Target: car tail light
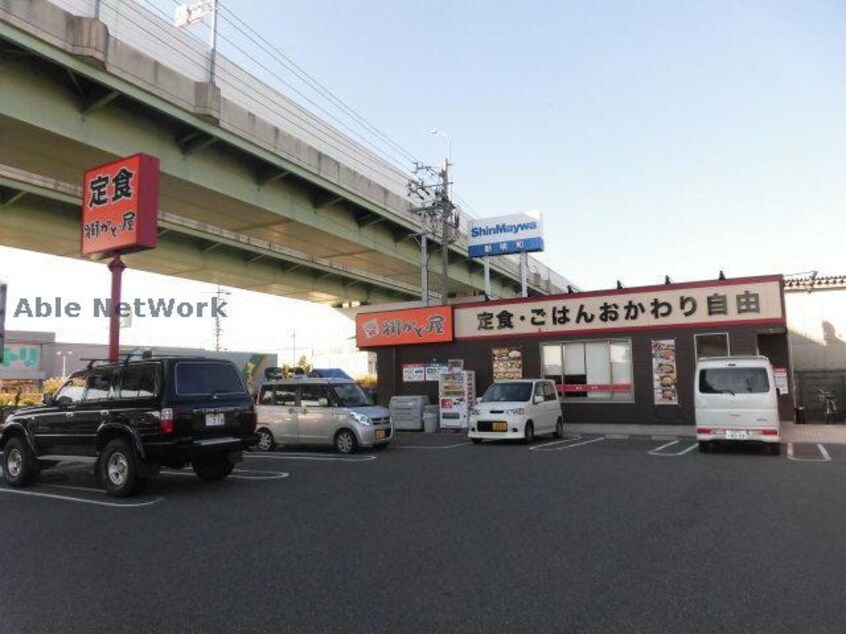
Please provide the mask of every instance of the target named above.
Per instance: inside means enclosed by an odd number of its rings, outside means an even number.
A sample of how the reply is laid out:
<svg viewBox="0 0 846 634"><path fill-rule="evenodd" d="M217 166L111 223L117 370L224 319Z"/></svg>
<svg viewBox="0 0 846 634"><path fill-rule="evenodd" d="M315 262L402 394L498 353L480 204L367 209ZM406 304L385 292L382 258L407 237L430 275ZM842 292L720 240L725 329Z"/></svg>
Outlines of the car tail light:
<svg viewBox="0 0 846 634"><path fill-rule="evenodd" d="M778 434L778 430L774 429L765 429L763 430L759 430L758 433L763 435L770 436L777 436Z"/></svg>
<svg viewBox="0 0 846 634"><path fill-rule="evenodd" d="M712 430L709 428L697 428L697 434L700 434L707 435L712 433Z"/></svg>
<svg viewBox="0 0 846 634"><path fill-rule="evenodd" d="M173 410L170 408L165 408L161 410L160 417L160 432L167 435L172 435L174 431Z"/></svg>

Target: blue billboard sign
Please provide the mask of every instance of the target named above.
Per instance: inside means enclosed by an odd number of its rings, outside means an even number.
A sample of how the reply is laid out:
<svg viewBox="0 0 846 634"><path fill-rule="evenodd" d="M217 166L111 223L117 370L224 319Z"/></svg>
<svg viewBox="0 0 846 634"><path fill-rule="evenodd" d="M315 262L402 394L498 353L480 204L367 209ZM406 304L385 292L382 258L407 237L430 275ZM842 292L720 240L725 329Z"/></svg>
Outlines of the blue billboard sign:
<svg viewBox="0 0 846 634"><path fill-rule="evenodd" d="M476 258L519 253L524 251L529 252L542 251L544 247L543 239L539 237L522 240L513 240L477 245L473 245L469 247L469 257Z"/></svg>
<svg viewBox="0 0 846 634"><path fill-rule="evenodd" d="M469 256L474 258L528 252L542 251L544 249L542 221L539 217L533 217L526 214L515 214L482 220L475 219L471 221L468 244Z"/></svg>

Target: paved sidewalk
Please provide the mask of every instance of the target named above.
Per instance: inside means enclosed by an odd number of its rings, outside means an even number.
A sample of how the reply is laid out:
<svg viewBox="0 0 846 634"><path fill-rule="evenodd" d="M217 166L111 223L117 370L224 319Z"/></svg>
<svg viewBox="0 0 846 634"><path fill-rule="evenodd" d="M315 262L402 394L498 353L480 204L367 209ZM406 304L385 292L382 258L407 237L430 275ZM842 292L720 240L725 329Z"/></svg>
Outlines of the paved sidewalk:
<svg viewBox="0 0 846 634"><path fill-rule="evenodd" d="M782 438L783 442L810 443L841 444L846 444L846 425L803 424L799 425L789 422L782 422L781 426Z"/></svg>
<svg viewBox="0 0 846 634"><path fill-rule="evenodd" d="M625 424L565 424L565 430L571 433L598 434L605 435L609 437L652 437L695 438L695 427L691 425L647 425ZM846 425L798 424L782 421L781 426L782 442L841 444L846 444Z"/></svg>

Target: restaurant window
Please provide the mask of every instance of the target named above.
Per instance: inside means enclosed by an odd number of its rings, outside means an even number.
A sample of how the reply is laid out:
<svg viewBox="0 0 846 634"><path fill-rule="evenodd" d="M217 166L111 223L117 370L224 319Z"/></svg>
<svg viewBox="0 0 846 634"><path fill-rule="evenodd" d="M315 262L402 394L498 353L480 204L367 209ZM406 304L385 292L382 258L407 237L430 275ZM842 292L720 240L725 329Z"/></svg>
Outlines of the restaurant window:
<svg viewBox="0 0 846 634"><path fill-rule="evenodd" d="M543 344L542 350L544 378L555 381L557 389L565 399L583 399L587 401L618 401L631 402L633 398L631 341L627 339L581 341L551 344Z"/></svg>
<svg viewBox="0 0 846 634"><path fill-rule="evenodd" d="M720 357L729 356L730 352L729 343L729 337L727 333L709 333L707 334L698 334L694 335L696 347L696 356L697 360L703 357Z"/></svg>

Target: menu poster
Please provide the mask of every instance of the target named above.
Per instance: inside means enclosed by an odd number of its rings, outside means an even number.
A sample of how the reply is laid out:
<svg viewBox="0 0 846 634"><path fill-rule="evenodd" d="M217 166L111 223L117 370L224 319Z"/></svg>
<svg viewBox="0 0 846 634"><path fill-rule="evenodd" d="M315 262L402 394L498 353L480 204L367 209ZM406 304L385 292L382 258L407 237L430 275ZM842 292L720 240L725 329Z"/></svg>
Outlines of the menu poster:
<svg viewBox="0 0 846 634"><path fill-rule="evenodd" d="M678 405L676 346L674 339L664 339L662 340L652 340L651 345L653 368L653 385L656 405Z"/></svg>
<svg viewBox="0 0 846 634"><path fill-rule="evenodd" d="M519 379L523 379L523 353L522 348L516 347L492 348L493 381Z"/></svg>
<svg viewBox="0 0 846 634"><path fill-rule="evenodd" d="M403 364L402 367L403 382L421 382L426 380L425 365L421 363L417 364Z"/></svg>
<svg viewBox="0 0 846 634"><path fill-rule="evenodd" d="M789 394L789 385L787 371L787 367L774 367L774 379L775 385L778 390L780 395L785 395Z"/></svg>
<svg viewBox="0 0 846 634"><path fill-rule="evenodd" d="M448 371L453 372L464 371L464 359L448 359Z"/></svg>
<svg viewBox="0 0 846 634"><path fill-rule="evenodd" d="M448 371L448 366L440 364L427 364L425 367L425 381L432 381L437 382L439 379L439 375Z"/></svg>

